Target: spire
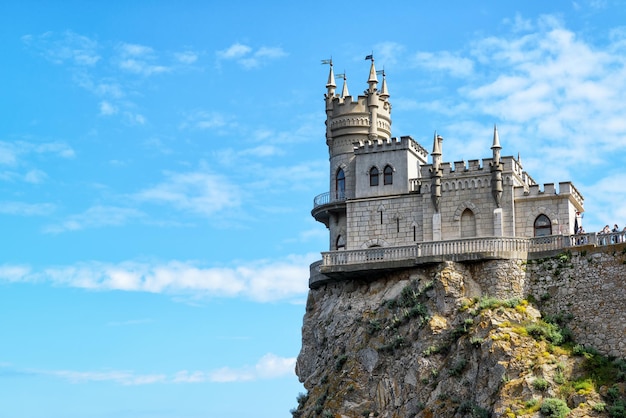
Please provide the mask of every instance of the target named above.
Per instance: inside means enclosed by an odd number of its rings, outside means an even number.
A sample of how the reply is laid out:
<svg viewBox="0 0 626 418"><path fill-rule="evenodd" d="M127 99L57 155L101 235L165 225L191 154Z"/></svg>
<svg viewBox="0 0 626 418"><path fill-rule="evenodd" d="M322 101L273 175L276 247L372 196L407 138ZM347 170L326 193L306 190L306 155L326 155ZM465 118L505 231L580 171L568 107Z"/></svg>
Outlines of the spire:
<svg viewBox="0 0 626 418"><path fill-rule="evenodd" d="M441 151L440 140L444 140L441 136L437 135L436 130L434 134L433 145L433 150L431 154L431 155L435 156L436 155L440 156L441 155Z"/></svg>
<svg viewBox="0 0 626 418"><path fill-rule="evenodd" d="M434 134L433 145L433 150L431 154L432 155L433 163L433 168L434 170L438 170L441 163L441 157L442 153L441 146L441 141L443 141L443 139L439 134L438 136L436 130Z"/></svg>
<svg viewBox="0 0 626 418"><path fill-rule="evenodd" d="M369 86L369 90L370 92L374 92L378 83L378 82L374 61L373 55L369 55L365 58L371 60L371 63L369 77L368 82Z"/></svg>
<svg viewBox="0 0 626 418"><path fill-rule="evenodd" d="M498 132L497 129L497 125L494 124L494 131L493 140L493 144L491 148L494 149L494 148L501 149Z"/></svg>
<svg viewBox="0 0 626 418"><path fill-rule="evenodd" d="M330 66L329 74L328 79L326 86L328 90L328 96L331 97L334 95L336 86L335 82L335 78L333 68L332 58L327 62Z"/></svg>
<svg viewBox="0 0 626 418"><path fill-rule="evenodd" d="M522 166L522 162L520 152L518 151L517 161L520 166Z"/></svg>
<svg viewBox="0 0 626 418"><path fill-rule="evenodd" d="M502 203L503 187L502 175L503 167L500 161L500 152L501 148L497 128L498 127L494 124L493 144L491 148L493 152L493 160L490 164L492 175L492 194L494 198L497 208L501 208Z"/></svg>
<svg viewBox="0 0 626 418"><path fill-rule="evenodd" d="M347 78L344 71L343 78L343 86L341 96L341 98L345 98L345 97L349 96L349 93L347 85Z"/></svg>
<svg viewBox="0 0 626 418"><path fill-rule="evenodd" d="M497 128L498 127L494 124L493 144L491 148L493 152L493 159L495 164L499 164L500 162L500 152L501 148Z"/></svg>
<svg viewBox="0 0 626 418"><path fill-rule="evenodd" d="M382 74L383 78L381 91L380 95L383 100L386 100L389 96L386 79L386 76L384 70L382 70Z"/></svg>

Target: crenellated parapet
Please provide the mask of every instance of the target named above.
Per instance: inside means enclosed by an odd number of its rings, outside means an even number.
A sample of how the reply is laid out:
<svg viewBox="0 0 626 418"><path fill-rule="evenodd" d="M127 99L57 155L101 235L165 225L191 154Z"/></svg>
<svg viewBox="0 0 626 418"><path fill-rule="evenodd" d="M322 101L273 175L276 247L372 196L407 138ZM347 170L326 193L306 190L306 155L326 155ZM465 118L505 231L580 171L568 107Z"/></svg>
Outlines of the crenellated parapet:
<svg viewBox="0 0 626 418"><path fill-rule="evenodd" d="M522 186L514 188L514 194L516 199L520 200L544 199L551 196L558 197L567 197L576 207L578 211L583 211L584 199L580 193L571 182L560 182L558 190L556 188L554 183L545 183L542 188L539 184L532 184L527 187Z"/></svg>
<svg viewBox="0 0 626 418"><path fill-rule="evenodd" d="M418 143L410 136L403 136L399 138L395 137L384 140L380 138L375 141L364 139L354 143L354 151L355 155L362 155L372 153L391 151L399 151L406 150L410 151L417 156L422 163L426 162L429 152Z"/></svg>
<svg viewBox="0 0 626 418"><path fill-rule="evenodd" d="M359 133L367 135L371 122L371 117L368 104L371 99L367 96L357 96L356 102L352 96L344 97L335 96L332 101L327 123L329 123L331 137L335 138L342 135ZM376 131L380 138L387 139L391 138L391 106L387 101L382 99L377 95L378 106L376 109L377 116L376 121Z"/></svg>

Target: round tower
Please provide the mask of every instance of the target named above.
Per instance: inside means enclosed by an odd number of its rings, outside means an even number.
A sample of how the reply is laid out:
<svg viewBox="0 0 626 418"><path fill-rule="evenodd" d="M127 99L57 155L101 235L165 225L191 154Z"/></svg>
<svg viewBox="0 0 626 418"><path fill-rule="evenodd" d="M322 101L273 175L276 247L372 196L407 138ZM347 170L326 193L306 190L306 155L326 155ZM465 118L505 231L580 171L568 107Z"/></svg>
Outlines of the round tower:
<svg viewBox="0 0 626 418"><path fill-rule="evenodd" d="M349 199L353 197L356 184L355 175L354 146L376 141L388 141L391 137L391 105L388 100L389 96L384 73L382 87L378 91L378 80L373 58L368 57L371 61L367 90L355 99L347 94L347 80L344 74L344 84L341 95L335 93L336 89L332 60L330 64L330 68L325 98L326 104L326 142L329 148L330 170L330 201Z"/></svg>

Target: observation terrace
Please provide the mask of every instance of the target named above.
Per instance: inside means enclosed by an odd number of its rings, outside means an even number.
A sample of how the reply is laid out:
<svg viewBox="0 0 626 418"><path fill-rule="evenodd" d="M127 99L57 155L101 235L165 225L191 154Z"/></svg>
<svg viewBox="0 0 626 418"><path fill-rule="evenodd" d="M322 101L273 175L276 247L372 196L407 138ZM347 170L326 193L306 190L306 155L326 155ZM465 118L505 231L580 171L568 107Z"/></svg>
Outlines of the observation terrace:
<svg viewBox="0 0 626 418"><path fill-rule="evenodd" d="M573 247L582 250L586 247L595 247L626 243L626 232L621 232L606 234L593 233L570 235L554 235L530 238L512 237L490 237L470 238L442 241L423 242L408 246L390 247L374 247L365 249L322 252L322 259L310 265L310 273L309 288L316 288L324 284L357 277L365 278L398 269L447 261L464 262L470 261L514 259L529 260L553 256Z"/></svg>

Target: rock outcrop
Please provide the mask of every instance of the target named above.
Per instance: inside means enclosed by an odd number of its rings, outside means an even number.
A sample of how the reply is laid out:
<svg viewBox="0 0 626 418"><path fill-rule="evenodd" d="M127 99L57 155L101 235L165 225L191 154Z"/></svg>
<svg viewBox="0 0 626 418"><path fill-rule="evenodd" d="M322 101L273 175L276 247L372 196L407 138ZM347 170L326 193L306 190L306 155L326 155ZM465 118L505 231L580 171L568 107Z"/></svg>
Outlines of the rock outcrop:
<svg viewBox="0 0 626 418"><path fill-rule="evenodd" d="M626 363L600 356L597 352L569 342L565 317L542 318L539 309L521 297L503 299L493 287L485 288L486 281L475 277L477 270L484 274L485 270L449 262L431 266L382 274L374 280L346 280L310 290L302 330L302 347L295 370L308 392L298 398L298 407L291 412L294 417L352 418L374 416L385 418L430 417L610 417L623 402Z"/></svg>

